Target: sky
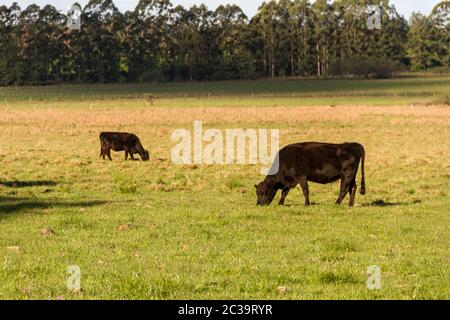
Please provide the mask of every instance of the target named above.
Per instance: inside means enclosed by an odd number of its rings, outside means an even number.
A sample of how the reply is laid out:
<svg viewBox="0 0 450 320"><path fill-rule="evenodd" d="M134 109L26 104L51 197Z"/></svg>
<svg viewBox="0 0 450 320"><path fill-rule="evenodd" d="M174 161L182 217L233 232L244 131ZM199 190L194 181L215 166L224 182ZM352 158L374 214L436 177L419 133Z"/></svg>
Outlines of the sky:
<svg viewBox="0 0 450 320"><path fill-rule="evenodd" d="M255 14L258 8L263 1L261 0L170 0L175 5L182 5L185 7L189 7L195 4L205 3L211 10L222 4L233 3L239 5L246 14L251 17ZM413 11L429 14L435 5L441 1L439 0L391 0L391 3L395 5L399 13L403 15L408 19ZM49 4L53 5L59 10L67 11L72 3L77 2L84 6L89 0L18 0L9 1L5 0L0 0L0 5L6 5L8 6L14 2L18 2L22 9L33 3L42 6ZM122 11L133 10L138 2L140 0L113 0L116 6Z"/></svg>

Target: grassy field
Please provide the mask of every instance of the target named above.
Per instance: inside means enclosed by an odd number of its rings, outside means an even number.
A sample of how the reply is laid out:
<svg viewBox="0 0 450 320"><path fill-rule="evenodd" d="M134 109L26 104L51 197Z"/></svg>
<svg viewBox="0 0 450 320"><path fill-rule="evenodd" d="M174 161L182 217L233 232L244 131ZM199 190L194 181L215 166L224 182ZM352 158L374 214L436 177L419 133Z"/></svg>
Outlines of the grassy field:
<svg viewBox="0 0 450 320"><path fill-rule="evenodd" d="M80 86L74 85L69 85L45 87L22 87L0 88L0 105L6 106L23 105L27 100L32 107L48 107L48 103L52 103L52 107L65 107L65 103L76 101L81 103L70 107L84 108L92 103L101 106L108 105L99 101L107 102L113 100L120 100L137 102L126 106L143 107L143 102L149 105L153 105L147 98L150 94L155 97L153 104L161 107L243 107L262 106L266 107L289 106L368 105L384 106L388 105L439 104L444 96L449 95L450 76L434 76L430 75L421 77L411 76L397 79L379 80L329 80L239 81L165 84L101 85Z"/></svg>
<svg viewBox="0 0 450 320"><path fill-rule="evenodd" d="M0 299L228 299L232 298L273 299L449 299L450 235L450 107L432 103L450 92L450 77L429 77L376 81L273 81L145 86L79 86L0 89L0 295ZM170 152L175 144L169 137L176 128L193 129L193 120L202 120L206 128L280 128L281 145L308 140L333 142L358 141L366 147L367 196L357 196L357 207L335 206L339 184L323 186L311 185L311 200L316 204L306 209L300 189L293 191L287 199L287 207L257 207L253 185L262 180L258 166L178 166L171 163ZM100 161L98 134L104 130L133 131L153 155L150 162L124 162L124 154L113 154L114 162ZM66 286L68 264L81 267L82 294L69 291ZM367 266L382 267L382 290L367 290ZM158 96L156 101L148 101L147 94Z"/></svg>

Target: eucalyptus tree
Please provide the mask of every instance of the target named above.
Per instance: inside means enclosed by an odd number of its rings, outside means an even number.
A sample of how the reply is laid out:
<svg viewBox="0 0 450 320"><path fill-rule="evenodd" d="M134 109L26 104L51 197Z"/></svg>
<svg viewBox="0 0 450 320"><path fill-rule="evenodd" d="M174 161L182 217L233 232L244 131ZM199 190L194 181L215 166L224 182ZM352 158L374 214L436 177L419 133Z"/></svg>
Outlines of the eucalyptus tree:
<svg viewBox="0 0 450 320"><path fill-rule="evenodd" d="M65 15L61 13L54 7L50 5L47 5L40 10L38 25L38 39L39 69L42 73L40 75L40 82L44 82L48 83L61 81L61 72L66 64L65 58L62 54L64 23L66 19Z"/></svg>
<svg viewBox="0 0 450 320"><path fill-rule="evenodd" d="M344 59L351 57L363 57L373 54L373 47L376 46L376 37L379 30L369 30L367 24L367 1L341 0L334 3L338 28L338 33L335 37L336 41L335 46L339 48L338 51L337 58Z"/></svg>
<svg viewBox="0 0 450 320"><path fill-rule="evenodd" d="M431 15L432 18L435 22L437 27L443 29L441 30L450 32L450 2L449 0L445 0L438 3L433 9Z"/></svg>
<svg viewBox="0 0 450 320"><path fill-rule="evenodd" d="M263 77L327 76L334 72L334 66L344 62L353 67L363 61L370 67L398 62L420 69L450 64L449 0L440 2L429 16L413 15L409 25L388 0L337 0L332 3L326 0L270 0L263 3L251 21L237 5L221 5L213 12L204 5L193 6L187 9L181 6L174 7L169 0L140 0L135 9L122 14L111 0L90 0L83 10L81 29L75 30L65 27L66 16L51 6L39 7L33 4L23 10L14 2L10 7L0 6L0 85L35 83L82 82L114 82L240 79ZM381 27L370 31L367 25L367 5L381 5Z"/></svg>
<svg viewBox="0 0 450 320"><path fill-rule="evenodd" d="M326 1L328 0L316 0L313 5L314 21L314 34L316 62L316 72L319 77L328 75L328 69L331 63L330 54L330 50L333 49L333 37L335 16L333 6Z"/></svg>
<svg viewBox="0 0 450 320"><path fill-rule="evenodd" d="M294 0L289 8L289 22L291 33L290 37L291 39L291 74L294 76L306 76L314 74L313 67L314 69L314 53L315 47L313 39L314 29L314 19L311 4L306 0Z"/></svg>
<svg viewBox="0 0 450 320"><path fill-rule="evenodd" d="M442 1L435 6L431 14L427 16L417 13L413 13L409 23L409 30L407 40L407 54L413 69L417 70L421 70L437 66L450 66L450 1Z"/></svg>
<svg viewBox="0 0 450 320"><path fill-rule="evenodd" d="M127 45L130 52L129 60L130 64L130 73L133 79L137 79L141 81L155 81L163 79L163 71L170 64L169 53L169 36L168 23L170 19L172 6L169 0L140 0L134 11L127 18L128 32L127 41L132 43Z"/></svg>
<svg viewBox="0 0 450 320"><path fill-rule="evenodd" d="M0 85L7 85L16 84L20 81L18 77L19 71L19 66L17 57L19 56L19 38L21 33L19 32L20 16L21 10L17 3L13 3L9 8L5 6L0 6Z"/></svg>
<svg viewBox="0 0 450 320"><path fill-rule="evenodd" d="M197 42L192 43L197 45L199 53L196 58L196 80L211 80L215 72L216 66L218 59L218 47L217 42L219 31L215 24L213 11L209 10L207 6L203 4L199 6L193 6L189 11L192 18L192 25L191 25L193 32L198 34Z"/></svg>
<svg viewBox="0 0 450 320"><path fill-rule="evenodd" d="M167 25L167 32L168 58L170 61L170 66L167 72L168 80L174 80L176 81L185 80L193 77L192 71L189 67L190 63L187 52L184 46L185 44L189 44L189 37L188 33L189 19L187 11L184 7L180 6L171 8Z"/></svg>
<svg viewBox="0 0 450 320"><path fill-rule="evenodd" d="M431 18L436 29L438 34L438 45L439 47L438 52L440 63L445 66L450 66L450 1L446 0L447 1L442 1L435 6L431 14Z"/></svg>
<svg viewBox="0 0 450 320"><path fill-rule="evenodd" d="M118 32L123 26L123 16L114 4L112 0L90 0L88 4L84 8L82 17L83 21L81 31L77 37L81 44L80 60L82 67L85 81L90 82L115 82L120 78L121 56L121 52L120 39L117 38Z"/></svg>
<svg viewBox="0 0 450 320"><path fill-rule="evenodd" d="M58 81L62 65L60 40L62 33L65 17L52 6L48 5L42 8L33 4L20 12L20 7L13 5L9 10L12 15L8 18L13 19L8 23L13 27L10 31L12 35L10 39L17 47L17 51L15 56L9 57L15 60L17 83L22 84L28 83L33 84L45 83Z"/></svg>
<svg viewBox="0 0 450 320"><path fill-rule="evenodd" d="M276 1L270 1L268 2L263 2L257 14L253 20L253 22L259 32L259 37L261 38L263 47L263 58L265 75L274 78L279 74L280 68L283 62L280 58L284 49L282 45L284 41L283 37L283 33L286 29L283 30L282 26L286 21L281 20L280 13L281 5Z"/></svg>
<svg viewBox="0 0 450 320"><path fill-rule="evenodd" d="M173 12L176 18L176 22L172 27L172 33L174 41L173 47L177 56L176 61L179 77L183 80L204 80L211 79L214 72L212 61L212 51L216 49L213 47L214 36L213 34L214 14L204 5L197 6L195 5L187 10L180 6L176 7Z"/></svg>
<svg viewBox="0 0 450 320"><path fill-rule="evenodd" d="M32 4L20 13L20 17L18 25L14 28L15 38L18 48L18 54L16 57L17 71L17 79L19 83L39 83L40 74L44 71L39 63L39 31L38 27L40 7L39 6Z"/></svg>
<svg viewBox="0 0 450 320"><path fill-rule="evenodd" d="M385 60L398 61L396 62L402 61L405 56L408 30L408 25L406 20L399 14L394 5L390 4L389 0L382 0L382 11L381 28L378 32L377 50L377 56L384 58Z"/></svg>
<svg viewBox="0 0 450 320"><path fill-rule="evenodd" d="M214 26L216 38L214 45L217 49L213 52L219 56L212 58L217 61L214 79L239 79L252 77L255 72L255 66L251 51L248 46L247 41L249 36L248 31L248 26L249 22L247 17L241 9L235 5L228 5L224 6L219 6L214 13Z"/></svg>
<svg viewBox="0 0 450 320"><path fill-rule="evenodd" d="M438 56L441 48L439 31L433 23L433 19L429 16L426 16L419 13L413 13L413 14L410 20L410 24L408 38L407 50L411 65L414 70L421 70L440 65L442 57Z"/></svg>

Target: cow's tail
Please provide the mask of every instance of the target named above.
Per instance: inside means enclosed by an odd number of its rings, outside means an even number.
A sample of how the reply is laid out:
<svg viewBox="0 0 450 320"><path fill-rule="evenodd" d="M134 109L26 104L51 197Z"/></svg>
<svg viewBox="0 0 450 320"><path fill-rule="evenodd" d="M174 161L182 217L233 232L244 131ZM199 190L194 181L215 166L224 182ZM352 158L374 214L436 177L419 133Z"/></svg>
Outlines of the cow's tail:
<svg viewBox="0 0 450 320"><path fill-rule="evenodd" d="M361 195L365 195L366 193L365 174L365 150L363 146L361 144L361 168L362 176L360 193Z"/></svg>

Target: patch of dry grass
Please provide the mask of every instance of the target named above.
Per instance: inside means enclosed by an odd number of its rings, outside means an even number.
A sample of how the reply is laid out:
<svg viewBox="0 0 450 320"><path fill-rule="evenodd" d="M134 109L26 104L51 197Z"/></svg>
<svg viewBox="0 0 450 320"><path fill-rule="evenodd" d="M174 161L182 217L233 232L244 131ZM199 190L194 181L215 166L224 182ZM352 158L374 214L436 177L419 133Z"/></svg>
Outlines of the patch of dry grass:
<svg viewBox="0 0 450 320"><path fill-rule="evenodd" d="M331 298L367 299L386 298L447 298L450 161L450 109L438 106L403 106L381 107L366 106L308 107L213 107L204 101L205 107L144 107L136 100L97 102L92 109L77 102L65 102L64 106L43 103L37 108L28 105L0 108L0 252L5 261L0 273L0 298L132 298L136 299L159 298L280 298L280 288L290 288L283 291L283 298L302 299ZM281 144L312 140L335 142L358 141L366 147L368 196L357 196L358 206L352 209L333 206L338 190L337 184L323 186L311 185L311 198L317 205L304 209L301 192L295 189L287 199L287 207L256 208L253 184L261 180L257 166L176 166L170 162L171 134L175 128L193 129L193 120L203 120L205 128L280 128ZM105 130L136 132L153 156L150 162L125 162L123 154L113 154L114 162L99 160L99 133ZM83 296L73 296L65 287L65 269L70 264L81 265ZM371 292L366 289L366 267L374 264L383 267L383 291ZM23 181L50 181L54 183L27 184ZM40 232L52 229L52 235L44 237Z"/></svg>

